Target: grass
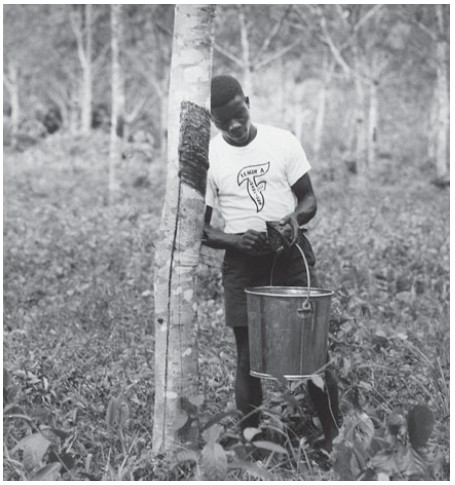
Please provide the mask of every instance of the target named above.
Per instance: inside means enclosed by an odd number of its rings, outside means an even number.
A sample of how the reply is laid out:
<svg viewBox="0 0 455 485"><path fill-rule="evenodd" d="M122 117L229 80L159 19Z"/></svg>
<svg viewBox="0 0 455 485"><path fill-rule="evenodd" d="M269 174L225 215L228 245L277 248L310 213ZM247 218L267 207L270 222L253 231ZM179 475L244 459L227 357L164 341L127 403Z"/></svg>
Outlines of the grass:
<svg viewBox="0 0 455 485"><path fill-rule="evenodd" d="M107 207L107 140L99 135L76 141L60 134L23 153L4 153L4 366L11 378L6 395L11 414L22 414L25 418L4 418L4 480L29 479L37 470L27 469L20 451L11 452L21 438L44 427L62 432L47 431L51 444L41 462L55 462L54 452L66 463L63 479L148 480L190 479L195 469L187 462L173 467L172 457L154 457L151 451L153 391L153 264L154 234L158 227L163 195L164 169L157 160L150 165L132 160L118 169L122 186L115 206ZM313 182L319 201L319 211L308 232L318 258L318 275L322 285L335 290L331 331L332 354L344 402L356 389L364 409L380 431L392 413L406 414L412 404L425 403L434 412L436 423L431 442L438 455L438 479L448 479L449 421L449 194L431 185L417 170L396 168L396 182L381 183L381 174L361 190L344 177L335 182L324 179L324 172L314 171ZM201 393L206 397L199 411L202 424L220 412L232 410L235 361L233 337L223 324L222 293L219 268L201 264L198 270L198 302ZM283 397L284 390L267 383L266 420L289 451L289 455L270 454L259 464L279 480L335 479L334 471L312 445L320 431L300 389L294 391L307 412L302 416ZM123 451L119 438L105 421L110 401L123 393L129 405ZM230 469L228 479L249 479L262 470ZM235 446L240 444L232 416L222 421ZM228 435L220 441L228 450ZM148 183L135 183L148 177Z"/></svg>

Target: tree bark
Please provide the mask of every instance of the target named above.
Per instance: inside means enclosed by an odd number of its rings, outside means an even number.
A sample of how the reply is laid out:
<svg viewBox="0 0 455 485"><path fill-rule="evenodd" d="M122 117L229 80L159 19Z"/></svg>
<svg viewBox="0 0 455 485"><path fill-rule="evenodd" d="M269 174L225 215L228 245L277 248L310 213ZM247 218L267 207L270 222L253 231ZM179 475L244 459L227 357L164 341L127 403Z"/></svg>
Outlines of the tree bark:
<svg viewBox="0 0 455 485"><path fill-rule="evenodd" d="M303 125L304 119L302 106L297 104L294 107L294 133L297 139L301 142L302 142L303 136Z"/></svg>
<svg viewBox="0 0 455 485"><path fill-rule="evenodd" d="M167 110L168 98L165 94L160 100L160 125L159 129L160 139L160 152L162 161L166 160L168 144L168 131L167 127L168 123L168 112Z"/></svg>
<svg viewBox="0 0 455 485"><path fill-rule="evenodd" d="M319 160L322 145L326 108L327 103L328 89L331 79L333 71L333 63L326 60L323 67L323 80L319 94L318 100L317 111L314 130L313 153L314 160Z"/></svg>
<svg viewBox="0 0 455 485"><path fill-rule="evenodd" d="M81 130L82 134L87 135L90 133L92 125L92 5L86 4L81 6L83 10L79 16L77 12L81 10L73 10L70 15L71 24L74 34L76 37L77 51L82 70L82 80L80 88L80 102L81 124Z"/></svg>
<svg viewBox="0 0 455 485"><path fill-rule="evenodd" d="M448 43L445 37L443 7L442 5L435 5L438 22L438 37L436 47L437 69L437 82L436 80L438 114L437 125L436 165L436 170L438 179L447 179L449 176L449 165L448 161L449 153L449 89L448 67L447 63L448 55Z"/></svg>
<svg viewBox="0 0 455 485"><path fill-rule="evenodd" d="M303 82L297 82L294 87L294 91L293 98L295 101L293 105L293 111L294 115L293 118L294 128L293 130L296 137L302 144L303 140L303 124L306 117L304 111L304 102L303 98L304 86Z"/></svg>
<svg viewBox="0 0 455 485"><path fill-rule="evenodd" d="M346 41L345 47L349 46L352 53L352 63L348 63L343 54L342 50L335 42L329 30L325 11L318 6L316 9L319 18L319 22L327 44L335 60L342 68L348 77L353 76L356 97L355 106L355 131L350 148L350 153L353 154L353 166L349 168L358 174L358 182L361 187L368 174L368 161L366 149L367 135L365 119L365 87L368 77L364 73L364 66L361 57L358 33L360 27L373 18L383 9L383 5L376 5L363 12L363 6L360 5L351 12L358 15L350 15L347 20L342 9L338 4L336 10L342 23L344 32L348 37Z"/></svg>
<svg viewBox="0 0 455 485"><path fill-rule="evenodd" d="M369 78L369 96L368 139L368 167L373 167L376 161L377 147L378 125L378 81L373 78Z"/></svg>
<svg viewBox="0 0 455 485"><path fill-rule="evenodd" d="M82 79L80 96L81 102L81 133L85 135L90 134L92 121L92 4L84 4L82 13L83 17L78 23L76 11L72 12L70 18L73 30L76 37L79 60L82 68Z"/></svg>
<svg viewBox="0 0 455 485"><path fill-rule="evenodd" d="M438 99L438 91L437 86L435 86L431 101L431 105L430 114L429 118L427 122L428 144L428 156L430 163L436 165L436 160L438 140L437 141L438 127L438 118L439 114Z"/></svg>
<svg viewBox="0 0 455 485"><path fill-rule="evenodd" d="M354 80L356 96L355 130L355 156L356 170L359 177L362 178L366 175L367 169L367 165L365 141L365 93L364 82L360 75L355 75L355 80Z"/></svg>
<svg viewBox="0 0 455 485"><path fill-rule="evenodd" d="M86 135L90 133L92 121L92 41L92 4L85 4L85 20L86 38L85 61L83 68L83 90L81 119L82 123L82 133Z"/></svg>
<svg viewBox="0 0 455 485"><path fill-rule="evenodd" d="M10 61L8 67L8 78L5 77L5 83L8 90L10 96L11 110L11 140L13 149L16 146L19 129L20 119L19 82L19 77L18 70L16 62Z"/></svg>
<svg viewBox="0 0 455 485"><path fill-rule="evenodd" d="M111 94L112 92L111 113L110 146L109 159L109 168L108 185L109 203L113 202L117 188L116 169L121 157L123 136L125 99L122 67L120 50L122 41L122 4L111 4L111 45L112 67Z"/></svg>
<svg viewBox="0 0 455 485"><path fill-rule="evenodd" d="M168 156L166 190L165 199L155 252L154 290L155 306L155 398L153 428L153 449L155 453L162 452L187 439L194 441L197 434L197 423L191 413L191 397L197 395L197 350L195 334L196 314L194 296L194 276L199 257L199 252L203 223L210 128L209 102L214 30L215 7L211 5L194 5L178 4L175 10L174 33L169 105Z"/></svg>
<svg viewBox="0 0 455 485"><path fill-rule="evenodd" d="M47 94L49 98L58 108L60 112L62 119L62 129L68 129L69 125L69 101L68 90L62 81L53 80L51 84L48 88Z"/></svg>
<svg viewBox="0 0 455 485"><path fill-rule="evenodd" d="M73 92L70 97L69 120L69 127L71 135L75 137L79 135L80 131L80 107L79 96L77 92Z"/></svg>
<svg viewBox="0 0 455 485"><path fill-rule="evenodd" d="M243 79L242 86L246 96L252 96L253 85L252 66L250 55L250 45L248 37L248 28L246 23L243 5L238 5L239 13L240 32L241 42L242 61L243 71Z"/></svg>

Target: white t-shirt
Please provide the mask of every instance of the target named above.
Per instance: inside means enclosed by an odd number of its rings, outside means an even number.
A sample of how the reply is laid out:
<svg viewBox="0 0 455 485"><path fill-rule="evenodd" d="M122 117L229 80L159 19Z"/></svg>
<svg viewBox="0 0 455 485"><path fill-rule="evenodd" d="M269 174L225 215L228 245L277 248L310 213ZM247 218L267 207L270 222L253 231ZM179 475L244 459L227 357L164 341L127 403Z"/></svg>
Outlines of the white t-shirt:
<svg viewBox="0 0 455 485"><path fill-rule="evenodd" d="M301 144L293 134L282 129L264 125L256 125L258 134L247 146L238 147L228 144L219 133L210 143L209 158L210 165L208 176L206 202L208 206L214 207L217 200L221 214L225 222L225 233L242 233L250 229L266 231L265 221L279 220L295 210L296 198L290 187L311 168Z"/></svg>

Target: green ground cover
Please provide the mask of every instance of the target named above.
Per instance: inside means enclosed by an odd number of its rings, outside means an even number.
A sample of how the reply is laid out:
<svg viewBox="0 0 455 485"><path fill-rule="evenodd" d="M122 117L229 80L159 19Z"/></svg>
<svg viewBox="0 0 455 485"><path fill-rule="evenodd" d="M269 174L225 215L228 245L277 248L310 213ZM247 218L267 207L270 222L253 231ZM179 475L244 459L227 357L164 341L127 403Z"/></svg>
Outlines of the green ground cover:
<svg viewBox="0 0 455 485"><path fill-rule="evenodd" d="M100 136L78 141L58 135L23 153L4 153L4 370L4 480L46 477L79 480L160 480L192 478L197 471L195 456L153 457L151 447L153 392L153 252L164 190L162 166L125 163L118 172L122 183L118 202L112 207L105 206L107 179L107 140ZM432 479L448 479L449 444L449 196L416 173L397 170L397 182L385 185L371 182L360 190L345 178L329 182L315 168L313 182L319 201L318 215L308 232L318 258L318 275L323 286L334 290L330 342L346 414L365 412L380 439L415 404L425 404L432 412L436 422L426 450L428 459L423 471ZM251 468L233 469L226 475L230 480L272 477L277 480L333 479L353 471L335 465L313 445L321 432L302 390L268 384L264 414L272 432L269 440L282 446L256 460ZM232 334L224 326L219 268L201 264L198 273L198 300L201 391L205 398L198 411L202 425L224 410L223 431L217 439L228 459L241 449L245 463L253 462L236 431L232 411L235 356ZM124 395L129 411L121 441L115 431L111 398ZM392 465L387 454L387 467L376 468L394 479L406 479L411 475ZM24 444L21 440L32 433L41 436L40 442ZM295 408L298 400L306 411L302 416ZM339 457L348 451L339 445Z"/></svg>

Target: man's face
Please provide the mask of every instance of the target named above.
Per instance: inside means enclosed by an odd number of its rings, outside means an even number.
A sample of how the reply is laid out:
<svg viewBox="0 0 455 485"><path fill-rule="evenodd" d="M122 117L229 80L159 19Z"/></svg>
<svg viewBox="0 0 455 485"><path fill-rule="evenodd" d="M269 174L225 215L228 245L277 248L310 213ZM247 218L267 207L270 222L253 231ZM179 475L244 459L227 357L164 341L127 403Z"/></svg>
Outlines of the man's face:
<svg viewBox="0 0 455 485"><path fill-rule="evenodd" d="M249 108L249 102L248 98L238 95L225 105L212 110L212 119L215 125L221 132L223 137L230 145L241 146L248 144L250 136L251 122Z"/></svg>

